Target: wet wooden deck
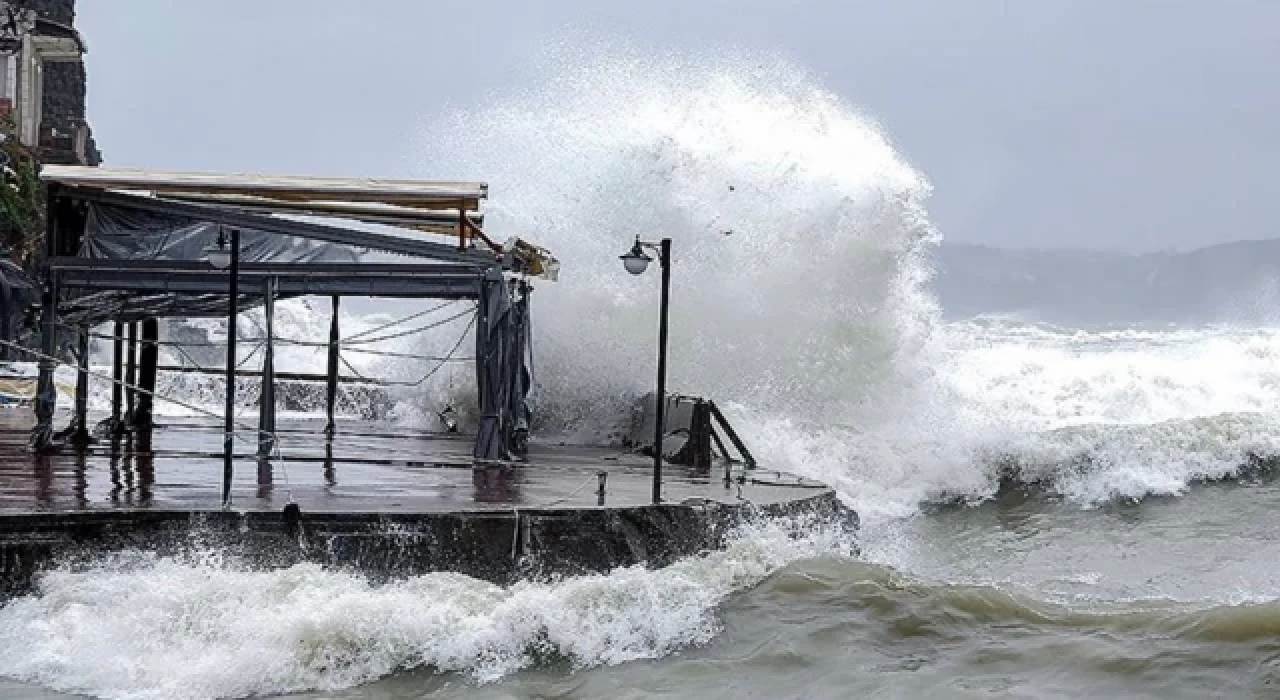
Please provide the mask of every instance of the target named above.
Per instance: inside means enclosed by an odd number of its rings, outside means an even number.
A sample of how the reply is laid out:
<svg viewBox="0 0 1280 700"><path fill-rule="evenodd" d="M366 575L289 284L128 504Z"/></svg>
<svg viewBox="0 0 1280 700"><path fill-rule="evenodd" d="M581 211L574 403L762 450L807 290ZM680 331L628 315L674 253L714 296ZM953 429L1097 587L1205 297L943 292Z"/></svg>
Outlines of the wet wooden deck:
<svg viewBox="0 0 1280 700"><path fill-rule="evenodd" d="M652 459L614 449L534 443L527 463L480 467L472 464L470 436L414 432L379 423L340 422L338 436L328 442L318 420L279 418L280 457L262 465L256 458L251 434L238 439L232 510L251 512L277 511L294 501L306 512L410 514L527 509L579 509L599 507L597 473L607 472L604 506L611 508L642 506L651 503ZM129 438L118 442L100 441L84 452L35 457L26 448L32 420L29 408L0 408L0 515L135 510L199 512L221 510L222 427L204 419L158 419L149 445ZM725 484L723 466L699 470L668 465L664 473L664 503L707 500L715 503L772 505L809 497L826 490L822 484L763 469L751 471L744 483Z"/></svg>

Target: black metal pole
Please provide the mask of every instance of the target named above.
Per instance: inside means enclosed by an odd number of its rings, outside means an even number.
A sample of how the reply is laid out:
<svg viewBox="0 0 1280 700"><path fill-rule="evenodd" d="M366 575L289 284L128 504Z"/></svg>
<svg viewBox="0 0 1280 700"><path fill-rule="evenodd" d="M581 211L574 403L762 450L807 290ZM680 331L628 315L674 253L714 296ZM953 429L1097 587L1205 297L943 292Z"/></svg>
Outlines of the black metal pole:
<svg viewBox="0 0 1280 700"><path fill-rule="evenodd" d="M57 350L57 325L58 275L47 261L58 254L59 213L60 209L56 206L59 187L51 183L46 193L46 262L43 268L44 278L42 287L41 348L43 356L39 359L39 369L35 409L37 423L31 435L31 445L36 452L47 452L52 448L53 424L57 395L54 379Z"/></svg>
<svg viewBox="0 0 1280 700"><path fill-rule="evenodd" d="M238 229L231 229L230 234L229 296L227 341L224 428L223 508L230 506L233 473L235 386L236 350L237 333L236 322L238 311L239 233Z"/></svg>
<svg viewBox="0 0 1280 700"><path fill-rule="evenodd" d="M74 428L71 437L72 442L78 446L87 445L89 441L88 410L89 376L90 328L86 325L80 329L77 340L77 381L75 389L74 414Z"/></svg>
<svg viewBox="0 0 1280 700"><path fill-rule="evenodd" d="M128 324L127 350L127 358L125 374L125 402L126 408L125 421L131 431L135 416L137 395L136 391L138 356L137 350L138 340L138 322L132 322Z"/></svg>
<svg viewBox="0 0 1280 700"><path fill-rule="evenodd" d="M156 386L159 355L159 326L157 318L148 318L141 323L141 343L139 348L138 369L138 388L135 407L134 426L140 432L150 431L154 423L154 394Z"/></svg>
<svg viewBox="0 0 1280 700"><path fill-rule="evenodd" d="M655 415L654 464L652 491L653 503L661 503L662 478L662 455L663 435L665 431L665 391L667 350L671 239L665 238L660 241L659 260L661 265L662 279L659 336L658 373Z"/></svg>
<svg viewBox="0 0 1280 700"><path fill-rule="evenodd" d="M274 369L274 305L276 290L276 278L268 278L264 288L265 341L261 377L258 446L258 457L262 460L269 458L274 450L276 436L275 395L274 391L276 379ZM261 479L263 472L260 464L259 474Z"/></svg>
<svg viewBox="0 0 1280 700"><path fill-rule="evenodd" d="M124 380L123 361L124 345L123 336L124 328L123 323L116 321L113 326L113 360L112 375L113 379L112 390L112 408L111 429L113 435L119 435L124 417L123 412L123 388L122 384Z"/></svg>
<svg viewBox="0 0 1280 700"><path fill-rule="evenodd" d="M339 356L340 330L339 323L340 297L335 295L332 299L332 312L330 328L327 362L326 403L326 436L332 438L336 432L335 416L340 354Z"/></svg>

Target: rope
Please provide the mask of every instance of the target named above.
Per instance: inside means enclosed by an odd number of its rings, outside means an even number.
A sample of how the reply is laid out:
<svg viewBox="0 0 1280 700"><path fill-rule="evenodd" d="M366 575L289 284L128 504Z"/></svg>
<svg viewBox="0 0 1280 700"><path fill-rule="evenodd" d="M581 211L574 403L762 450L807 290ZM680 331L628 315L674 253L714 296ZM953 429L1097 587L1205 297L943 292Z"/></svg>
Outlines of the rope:
<svg viewBox="0 0 1280 700"><path fill-rule="evenodd" d="M453 354L459 349L466 338L468 333L475 324L479 314L475 314L460 335L458 340L446 356L444 360L439 363L421 378L415 382L406 384L409 386L416 387L424 383L429 379L448 363Z"/></svg>
<svg viewBox="0 0 1280 700"><path fill-rule="evenodd" d="M598 476L594 474L568 494L562 497L539 505L527 506L523 509L527 510L550 507L562 503L571 499L593 482L598 482Z"/></svg>
<svg viewBox="0 0 1280 700"><path fill-rule="evenodd" d="M403 353L391 351L380 351L360 348L344 348L343 351L348 352L405 359L413 359L440 362L467 362L474 361L474 357L451 358ZM300 344L310 344L318 346L327 346L327 343L297 343Z"/></svg>
<svg viewBox="0 0 1280 700"><path fill-rule="evenodd" d="M387 386L409 387L411 388L420 386L433 376L450 361L465 340L468 333L475 324L478 315L473 315L471 320L463 330L459 337L446 356L439 361L437 365L416 381L391 381L383 382ZM358 378L368 381L369 379L348 362L346 358L339 354L339 361Z"/></svg>
<svg viewBox="0 0 1280 700"><path fill-rule="evenodd" d="M436 361L446 361L442 357L400 352L378 350L356 347L342 347L342 351L369 355L393 357L397 358ZM318 341L308 341L290 338L276 337L274 342L304 347L323 348L328 348L331 343ZM447 361L469 361L475 358L454 358ZM250 339L254 341L263 339Z"/></svg>
<svg viewBox="0 0 1280 700"><path fill-rule="evenodd" d="M381 336L373 338L367 338L356 341L350 344L365 344L394 339L427 331L441 326L475 312L475 306L452 316L436 322L427 325L409 329L398 333Z"/></svg>
<svg viewBox="0 0 1280 700"><path fill-rule="evenodd" d="M434 361L443 361L444 358L417 354L354 347L343 349L348 352L408 359L414 359ZM163 347L172 347L183 353L182 348L192 347L225 348L225 343L204 342L150 341L140 341L143 344L153 344ZM284 337L273 337L274 342L305 347L325 348L329 347L329 342L309 341ZM118 336L102 333L90 333L91 337L106 340L124 339L124 335ZM267 339L260 337L240 338L240 342L251 343L263 343ZM449 360L454 362L471 361L475 358L468 357L464 358L453 358ZM199 366L197 362L192 361L192 365Z"/></svg>
<svg viewBox="0 0 1280 700"><path fill-rule="evenodd" d="M386 329L430 314L454 304L460 301L455 299L443 303L436 306L400 319L394 320L380 326L350 335L346 340L359 338L379 332Z"/></svg>
<svg viewBox="0 0 1280 700"><path fill-rule="evenodd" d="M360 379L368 381L369 379L348 362L346 358L339 354L339 361L353 374Z"/></svg>
<svg viewBox="0 0 1280 700"><path fill-rule="evenodd" d="M236 364L235 369L242 369L254 355L264 348L265 343L259 343L238 363ZM196 367L200 367L200 365L193 363Z"/></svg>
<svg viewBox="0 0 1280 700"><path fill-rule="evenodd" d="M191 365L199 367L199 363L194 360L186 351L182 346L174 346L174 349L181 355L183 360L190 363Z"/></svg>
<svg viewBox="0 0 1280 700"><path fill-rule="evenodd" d="M185 347L215 347L224 348L226 344L204 343L182 343L170 341L152 341L140 340L139 343L144 345L153 344L157 346L171 347L180 355L181 359L194 368L207 369L198 362L186 351ZM236 369L242 369L257 353L263 349L266 339L247 339L243 342L256 343L255 347L236 365ZM124 335L118 336L113 334L95 333L89 333L90 337L106 340L125 340ZM65 329L80 333L80 328L60 322L57 324Z"/></svg>
<svg viewBox="0 0 1280 700"><path fill-rule="evenodd" d="M131 389L137 393L150 396L154 399L162 400L203 415L215 418L225 419L224 415L211 411L200 406L161 394L96 371L86 368L75 367L64 361L39 351L32 350L14 342L0 339L1 345L35 357L40 360L71 368L80 373ZM234 439L236 432L252 432L257 438L265 435L271 437L273 448L271 457L280 460L282 456L276 434L244 423L237 422L233 413L231 434ZM290 502L294 501L287 469L284 462L280 461Z"/></svg>

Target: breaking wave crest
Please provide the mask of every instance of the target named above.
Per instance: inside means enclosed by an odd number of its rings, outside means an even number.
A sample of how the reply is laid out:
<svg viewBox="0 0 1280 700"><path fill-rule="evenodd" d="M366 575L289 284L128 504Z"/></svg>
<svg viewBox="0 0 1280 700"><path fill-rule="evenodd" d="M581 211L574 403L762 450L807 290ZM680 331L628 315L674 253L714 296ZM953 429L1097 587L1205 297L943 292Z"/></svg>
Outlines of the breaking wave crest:
<svg viewBox="0 0 1280 700"><path fill-rule="evenodd" d="M661 657L675 650L709 641L718 632L717 606L728 596L754 585L782 566L799 559L848 555L850 543L844 530L811 520L770 520L746 527L725 550L687 559L657 571L635 566L600 575L502 587L453 573L437 573L376 585L360 575L303 564L280 570L254 571L236 564L219 551L196 551L183 558L162 558L141 551L118 554L87 570L66 568L42 575L37 593L8 602L0 611L0 674L64 691L121 699L197 700L348 688L403 670L418 668L458 673L484 683L531 666L555 662L583 668Z"/></svg>
<svg viewBox="0 0 1280 700"><path fill-rule="evenodd" d="M630 277L617 260L635 238L673 238L670 386L676 391L746 402L791 416L852 421L903 381L914 366L897 358L920 344L936 311L923 286L928 281L928 252L936 236L923 209L929 185L897 154L882 129L790 62L735 54L653 56L587 44L565 49L548 61L546 83L499 97L483 109L457 114L427 137L424 161L436 170L484 174L494 193L485 224L501 237L518 234L551 249L564 262L559 283L539 286L535 296L536 396L543 429L597 439L616 431L636 396L649 390L653 379L659 286L655 275Z"/></svg>
<svg viewBox="0 0 1280 700"><path fill-rule="evenodd" d="M544 434L590 442L615 440L627 428L632 402L652 385L658 299L657 275L630 277L616 260L634 237L674 239L670 388L717 399L765 463L832 483L865 518L909 516L931 500L988 498L1012 477L1089 505L1108 499L1179 493L1198 480L1232 477L1254 461L1280 454L1273 429L1280 400L1280 330L1239 328L1082 330L991 319L942 324L929 289L931 252L938 236L927 217L928 182L897 154L882 128L796 66L779 59L731 53L651 55L585 41L552 53L532 86L495 95L485 106L449 114L427 127L422 145L423 176L477 177L492 183L486 226L497 240L518 235L549 248L564 261L560 283L539 283L534 296L535 428ZM383 413L404 420L431 420L436 410L474 395L466 366L405 392ZM324 308L313 314L281 304L285 335L323 337ZM424 371L420 363L353 357L361 372L409 378ZM405 338L393 350L442 355L455 337ZM323 367L323 352L297 347L280 365ZM381 320L368 313L344 320L351 329L371 327Z"/></svg>
<svg viewBox="0 0 1280 700"><path fill-rule="evenodd" d="M867 518L915 514L923 501L991 496L1016 462L1017 473L1083 503L1180 491L1197 479L1229 477L1254 457L1278 454L1271 418L1280 402L1280 334L1227 329L1086 331L988 320L943 324L928 288L936 232L925 215L929 184L898 155L879 126L788 62L743 55L647 55L586 44L563 50L549 62L547 83L498 97L483 109L460 113L427 136L425 153L432 168L485 174L495 193L487 223L503 236L518 234L548 246L565 261L561 282L536 292L537 407L542 429L596 441L618 435L633 397L648 390L652 376L658 281L624 275L616 258L635 236L674 239L671 384L676 392L710 395L729 410L767 463L831 482Z"/></svg>
<svg viewBox="0 0 1280 700"><path fill-rule="evenodd" d="M1087 331L1004 322L977 321L940 325L916 361L927 361L935 370L923 389L909 396L918 414L856 425L828 426L765 418L755 430L766 437L766 455L835 485L865 518L895 517L915 514L923 502L981 501L1008 487L1029 488L1090 506L1117 499L1133 500L1152 495L1179 495L1197 482L1250 477L1272 470L1280 446L1280 330L1228 328Z"/></svg>

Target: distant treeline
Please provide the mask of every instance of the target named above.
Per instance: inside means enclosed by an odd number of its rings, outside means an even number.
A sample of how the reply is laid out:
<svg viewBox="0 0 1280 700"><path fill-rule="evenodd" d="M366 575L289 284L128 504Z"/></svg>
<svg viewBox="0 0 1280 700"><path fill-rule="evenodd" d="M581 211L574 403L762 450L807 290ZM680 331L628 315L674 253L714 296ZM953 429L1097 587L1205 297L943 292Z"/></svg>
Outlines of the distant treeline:
<svg viewBox="0 0 1280 700"><path fill-rule="evenodd" d="M964 244L943 244L937 252L934 286L946 315L953 319L985 314L1005 314L1052 323L1089 324L1152 322L1163 323L1280 322L1280 239L1229 243L1181 253L1130 254L1081 250L1016 250Z"/></svg>

